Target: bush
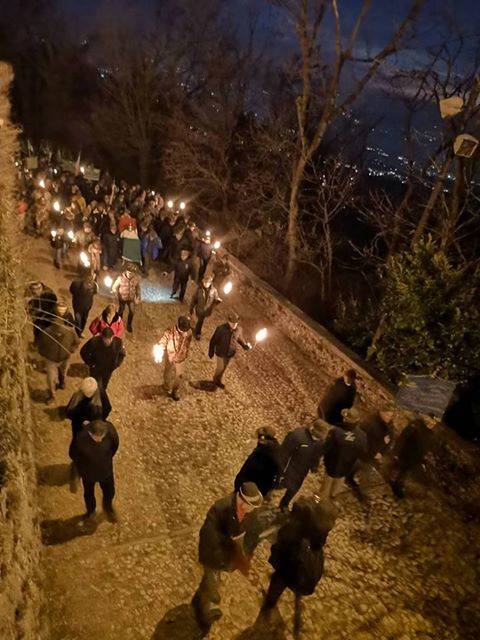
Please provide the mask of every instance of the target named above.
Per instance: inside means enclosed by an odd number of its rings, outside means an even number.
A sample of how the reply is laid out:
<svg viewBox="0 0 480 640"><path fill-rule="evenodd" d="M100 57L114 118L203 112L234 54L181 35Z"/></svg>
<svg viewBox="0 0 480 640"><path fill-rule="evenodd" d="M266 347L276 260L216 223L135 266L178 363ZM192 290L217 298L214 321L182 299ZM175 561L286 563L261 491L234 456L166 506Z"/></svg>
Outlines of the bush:
<svg viewBox="0 0 480 640"><path fill-rule="evenodd" d="M415 249L394 256L387 264L384 282L384 293L380 306L380 317L385 316L383 332L376 345L376 364L393 380L403 373L429 374L462 382L479 369L480 355L480 312L478 302L480 290L480 272L478 268L457 264L430 239L417 245Z"/></svg>

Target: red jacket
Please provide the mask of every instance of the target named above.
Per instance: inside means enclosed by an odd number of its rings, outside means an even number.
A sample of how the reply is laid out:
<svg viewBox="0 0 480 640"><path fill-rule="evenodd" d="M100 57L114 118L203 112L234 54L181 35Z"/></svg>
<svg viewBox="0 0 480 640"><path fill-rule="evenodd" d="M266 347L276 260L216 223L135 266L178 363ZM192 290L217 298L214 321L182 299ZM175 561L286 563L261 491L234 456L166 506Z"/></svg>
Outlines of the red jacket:
<svg viewBox="0 0 480 640"><path fill-rule="evenodd" d="M94 335L100 335L104 328L110 327L116 337L122 338L124 333L124 326L123 319L117 314L115 314L111 322L112 323L108 323L105 317L105 313L101 313L103 314L93 320L89 328L90 332Z"/></svg>

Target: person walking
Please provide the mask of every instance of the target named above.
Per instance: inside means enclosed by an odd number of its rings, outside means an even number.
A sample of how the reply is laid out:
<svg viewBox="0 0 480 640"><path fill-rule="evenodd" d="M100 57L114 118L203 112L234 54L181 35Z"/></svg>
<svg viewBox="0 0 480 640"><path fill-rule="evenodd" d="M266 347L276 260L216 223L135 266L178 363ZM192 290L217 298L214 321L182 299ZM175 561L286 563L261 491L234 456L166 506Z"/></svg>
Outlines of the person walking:
<svg viewBox="0 0 480 640"><path fill-rule="evenodd" d="M65 378L69 360L79 343L79 339L75 332L73 327L60 322L58 323L53 323L39 334L37 342L38 351L45 361L46 375L47 379L48 393L47 403L52 402L55 398L57 388L65 389Z"/></svg>
<svg viewBox="0 0 480 640"><path fill-rule="evenodd" d="M70 445L69 454L81 478L83 483L86 512L83 517L84 523L94 522L96 510L95 485L99 482L103 495L103 508L110 523L115 523L119 521L113 505L113 499L115 495L115 486L113 466L113 459L119 447L119 436L113 424L102 420L94 420L79 432L73 439Z"/></svg>
<svg viewBox="0 0 480 640"><path fill-rule="evenodd" d="M203 279L210 260L211 259L212 251L211 239L210 235L205 234L197 244L196 250L199 258L200 262L198 277L199 282Z"/></svg>
<svg viewBox="0 0 480 640"><path fill-rule="evenodd" d="M247 458L237 475L234 482L235 491L239 490L242 484L246 482L253 482L258 488L264 499L277 485L281 468L280 444L275 436L275 431L269 426L259 428L256 432L257 440L257 445Z"/></svg>
<svg viewBox="0 0 480 640"><path fill-rule="evenodd" d="M203 637L207 635L213 623L222 616L219 590L221 573L239 570L245 575L249 574L250 558L243 545L243 539L253 525L252 512L263 504L262 496L255 484L248 482L240 486L239 490L215 502L209 510L200 531L199 540L199 560L203 569L203 576L199 586L192 600L192 604L203 633Z"/></svg>
<svg viewBox="0 0 480 640"><path fill-rule="evenodd" d="M368 447L367 437L360 427L358 421L347 423L342 427L333 426L328 433L324 448L324 465L326 474L322 490L322 496L327 499L333 499L343 479L349 479L349 483L359 501L363 499L361 492L353 477L357 463L367 455Z"/></svg>
<svg viewBox="0 0 480 640"><path fill-rule="evenodd" d="M299 491L309 472L316 472L324 449L323 439L324 435L324 426L318 418L309 426L297 428L289 432L283 441L280 448L281 462L280 486L287 489L279 504L280 510L287 510L291 502Z"/></svg>
<svg viewBox="0 0 480 640"><path fill-rule="evenodd" d="M433 442L433 433L436 423L432 420L427 423L423 418L413 418L401 432L393 446L393 456L390 468L388 472L388 481L396 498L401 499L405 496L405 480L407 476L413 473L421 467L427 454L430 450Z"/></svg>
<svg viewBox="0 0 480 640"><path fill-rule="evenodd" d="M79 337L82 337L83 332L87 322L89 313L93 305L94 297L98 291L98 286L91 272L86 272L83 278L78 278L72 281L69 290L72 296L72 305L75 317L76 330Z"/></svg>
<svg viewBox="0 0 480 640"><path fill-rule="evenodd" d="M191 262L190 264L188 251L182 250L180 253L180 258L173 263L173 268L174 276L172 286L172 291L170 297L171 299L175 298L177 292L179 289L179 298L180 302L183 302L189 279L191 277L192 269Z"/></svg>
<svg viewBox="0 0 480 640"><path fill-rule="evenodd" d="M89 423L95 420L106 420L111 412L112 407L106 392L97 382L94 377L86 377L82 381L79 389L73 393L67 406L66 411L67 418L71 421L72 431L72 439L81 431L85 423Z"/></svg>
<svg viewBox="0 0 480 640"><path fill-rule="evenodd" d="M112 286L112 291L118 295L119 308L118 313L122 319L126 306L129 311L126 326L127 331L131 333L133 330L133 320L136 310L136 306L140 304L141 298L140 279L131 267L127 267L122 274L119 275Z"/></svg>
<svg viewBox="0 0 480 640"><path fill-rule="evenodd" d="M76 328L75 320L72 314L68 309L67 303L62 299L58 299L55 308L55 316L51 322L58 324L63 324L73 329L77 329Z"/></svg>
<svg viewBox="0 0 480 640"><path fill-rule="evenodd" d="M113 371L119 367L123 361L126 355L122 340L114 335L113 330L107 327L102 331L101 335L97 335L89 339L80 350L80 354L84 362L89 366L90 376L96 379L103 389L107 389Z"/></svg>
<svg viewBox="0 0 480 640"><path fill-rule="evenodd" d="M356 370L350 369L345 372L343 376L335 380L333 384L328 387L321 400L318 406L318 416L330 424L334 425L341 426L342 422L342 410L351 408L354 403L356 395Z"/></svg>
<svg viewBox="0 0 480 640"><path fill-rule="evenodd" d="M146 234L141 238L141 247L143 263L143 270L145 275L148 276L152 262L157 261L163 248L160 238L151 224Z"/></svg>
<svg viewBox="0 0 480 640"><path fill-rule="evenodd" d="M55 315L55 306L57 301L57 297L53 290L48 287L40 281L35 281L30 284L28 295L28 310L33 326L34 342L36 343L43 330L49 327Z"/></svg>
<svg viewBox="0 0 480 640"><path fill-rule="evenodd" d="M67 237L62 226L57 229L52 231L51 240L51 244L53 251L53 261L54 265L57 269L61 269L63 261L66 255L67 251Z"/></svg>
<svg viewBox="0 0 480 640"><path fill-rule="evenodd" d="M221 389L225 389L225 385L222 381L225 371L232 359L236 355L238 344L245 350L252 350L252 345L245 341L241 327L239 325L239 316L235 312L231 312L228 317L227 323L218 326L215 331L210 340L209 347L209 359L216 357L216 369L213 378L213 383Z"/></svg>
<svg viewBox="0 0 480 640"><path fill-rule="evenodd" d="M164 387L170 397L176 401L180 400L180 391L186 363L191 342L192 335L189 318L181 315L174 326L166 330L162 335L159 342L163 351L163 357L165 362L164 375Z"/></svg>
<svg viewBox="0 0 480 640"><path fill-rule="evenodd" d="M192 297L190 304L190 315L192 315L195 310L197 321L194 330L194 336L198 341L201 337L201 333L205 319L211 315L216 306L222 302L217 290L213 285L213 279L211 275L206 275L196 289Z"/></svg>
<svg viewBox="0 0 480 640"><path fill-rule="evenodd" d="M313 594L323 574L324 564L323 549L329 533L333 529L337 516L337 511L334 505L328 501L317 502L314 498L301 497L293 506L287 521L278 532L276 541L272 546L269 561L274 570L261 610L260 615L268 624L270 615L284 591L289 588L295 596L295 613L294 636L298 637L301 625L301 597Z"/></svg>
<svg viewBox="0 0 480 640"><path fill-rule="evenodd" d="M114 336L122 339L125 331L124 325L122 317L118 314L116 305L110 302L100 315L93 320L89 327L89 330L94 336L102 333L103 329L110 328L113 332Z"/></svg>
<svg viewBox="0 0 480 640"><path fill-rule="evenodd" d="M119 251L119 235L118 237L115 224L111 222L107 230L102 233L101 238L102 251L101 256L103 270L114 269L118 259Z"/></svg>

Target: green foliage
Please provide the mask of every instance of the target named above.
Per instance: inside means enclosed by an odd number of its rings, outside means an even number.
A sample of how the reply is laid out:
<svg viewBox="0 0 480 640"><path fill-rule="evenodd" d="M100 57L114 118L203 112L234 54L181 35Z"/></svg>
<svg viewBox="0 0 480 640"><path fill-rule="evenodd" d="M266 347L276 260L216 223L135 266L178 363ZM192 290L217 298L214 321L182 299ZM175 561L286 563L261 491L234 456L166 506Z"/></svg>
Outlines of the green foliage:
<svg viewBox="0 0 480 640"><path fill-rule="evenodd" d="M375 325L377 321L377 315L371 300L362 300L352 295L347 298L341 297L336 305L333 323L334 332L345 342L360 355L365 357L371 341L372 334L375 329Z"/></svg>
<svg viewBox="0 0 480 640"><path fill-rule="evenodd" d="M414 250L404 252L393 257L387 264L384 282L384 293L379 311L381 316L385 315L385 322L382 334L376 345L376 364L391 378L396 379L400 373L432 374L454 380L464 380L478 369L480 360L480 312L478 301L480 290L480 269L457 264L430 239L418 244Z"/></svg>

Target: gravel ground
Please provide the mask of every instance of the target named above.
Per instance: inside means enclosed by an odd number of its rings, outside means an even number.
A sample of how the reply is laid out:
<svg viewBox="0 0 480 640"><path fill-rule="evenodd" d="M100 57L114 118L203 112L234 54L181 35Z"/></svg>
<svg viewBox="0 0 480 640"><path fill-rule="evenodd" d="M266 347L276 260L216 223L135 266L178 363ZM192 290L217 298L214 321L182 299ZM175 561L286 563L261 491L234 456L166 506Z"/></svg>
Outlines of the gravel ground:
<svg viewBox="0 0 480 640"><path fill-rule="evenodd" d="M58 415L57 407L65 405L83 374L78 353L72 358L66 391L59 391L55 407L44 405L45 378L35 354L31 354L30 380L36 428L36 457L39 470L39 495L46 556L46 612L51 628L48 640L105 640L194 639L188 606L201 574L196 559L198 530L211 503L231 490L234 476L254 444L253 431L264 423L275 426L281 435L298 424L304 410L312 411L328 379L315 360L306 360L293 342L272 327L270 338L251 353L239 353L226 375L227 390L210 393L188 386L180 403L173 403L161 390L162 371L151 359L151 346L186 306L167 300L170 279L155 273L147 285L149 302L144 302L135 320L133 336L126 336L127 359L113 377L108 391L114 408L110 418L120 433L120 448L115 461L119 525L101 522L94 533L86 536L76 522L83 509L82 493L70 494L65 479L71 426ZM409 499L397 504L383 485L370 490L370 509L360 506L347 491L339 500L341 515L326 547L325 574L314 596L304 599L302 640L410 640L471 640L478 638L479 552L480 526L468 522L437 493L419 484L409 484ZM282 599L276 628L260 629L254 624L269 573L267 546L257 549L250 581L237 574L226 576L222 593L223 617L208 636L220 640L292 638L293 597L288 591ZM203 341L193 343L186 377L192 382L211 377L212 365L206 354L210 332L233 306L240 312L247 335L262 325L262 311L231 297L205 325ZM66 297L73 271L53 269L46 241L26 239L27 277L40 278ZM322 478L314 475L304 484L304 492L317 491ZM107 298L98 296L91 317L105 306Z"/></svg>

